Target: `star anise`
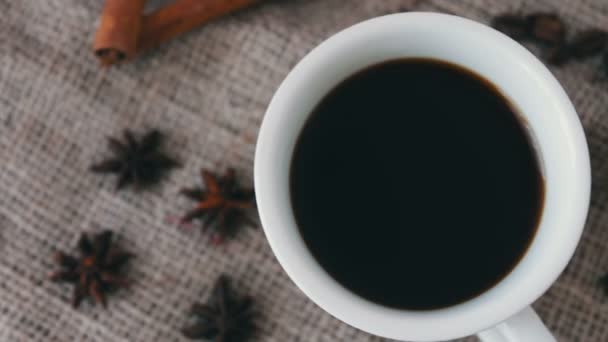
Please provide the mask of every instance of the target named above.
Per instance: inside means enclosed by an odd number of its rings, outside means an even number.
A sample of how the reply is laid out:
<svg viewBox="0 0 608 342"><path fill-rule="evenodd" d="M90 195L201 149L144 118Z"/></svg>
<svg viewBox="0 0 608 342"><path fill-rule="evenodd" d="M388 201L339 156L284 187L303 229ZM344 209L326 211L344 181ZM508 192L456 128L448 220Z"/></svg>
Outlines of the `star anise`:
<svg viewBox="0 0 608 342"><path fill-rule="evenodd" d="M110 137L108 139L108 146L115 156L90 167L92 171L98 173L114 173L118 174L117 189L122 189L128 184L133 183L137 189L157 184L168 170L178 166L178 162L165 154L159 151L164 139L163 134L157 130L153 130L147 133L138 141L130 130L124 130L124 136L125 140L123 141Z"/></svg>
<svg viewBox="0 0 608 342"><path fill-rule="evenodd" d="M566 25L558 15L551 13L534 13L529 15L509 14L503 14L492 18L492 26L498 30L520 41L526 40L541 43L540 47L545 49L543 56L547 63L556 66L561 66L573 60L581 60L602 54L602 62L605 74L608 75L608 32L600 29L589 29L579 33L570 40L566 40Z"/></svg>
<svg viewBox="0 0 608 342"><path fill-rule="evenodd" d="M191 339L211 339L217 342L241 342L246 341L253 331L254 327L252 320L253 313L251 307L252 301L250 297L238 298L232 292L229 285L229 279L226 275L222 275L218 279L215 284L208 302L205 304L198 303L193 305L191 313L198 318L196 323L183 329L184 336Z"/></svg>
<svg viewBox="0 0 608 342"><path fill-rule="evenodd" d="M180 220L180 225L188 224L197 219L202 220L204 230L208 227L213 227L216 233L214 237L216 243L220 243L227 236L233 235L240 224L246 223L253 224L244 211L254 206L254 194L253 190L243 188L237 183L235 169L229 168L224 175L220 177L206 170L201 170L203 182L205 183L207 189L196 188L182 189L181 194L197 202L197 206L193 209L185 214Z"/></svg>
<svg viewBox="0 0 608 342"><path fill-rule="evenodd" d="M539 42L546 43L555 46L559 45L564 41L566 33L566 29L562 20L556 15L552 13L534 13L526 16L515 14L503 14L495 17L492 21L492 26L498 30L508 35L514 39L521 40L533 40Z"/></svg>
<svg viewBox="0 0 608 342"><path fill-rule="evenodd" d="M83 233L78 241L79 257L75 257L58 251L54 256L55 262L61 266L61 270L55 272L50 275L51 280L59 282L66 282L74 284L72 300L72 304L76 309L83 299L89 297L105 307L107 305L106 298L107 293L117 288L127 286L126 280L119 275L119 270L132 256L131 254L112 247L112 231L107 230L95 235L91 242L87 235Z"/></svg>

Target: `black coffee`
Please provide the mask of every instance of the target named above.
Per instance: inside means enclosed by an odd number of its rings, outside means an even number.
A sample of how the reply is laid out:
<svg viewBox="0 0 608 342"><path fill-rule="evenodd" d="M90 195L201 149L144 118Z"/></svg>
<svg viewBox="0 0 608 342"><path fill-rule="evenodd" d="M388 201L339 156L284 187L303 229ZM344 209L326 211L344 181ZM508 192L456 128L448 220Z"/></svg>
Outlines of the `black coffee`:
<svg viewBox="0 0 608 342"><path fill-rule="evenodd" d="M543 205L544 185L538 161L526 131L510 103L492 84L471 72L451 64L425 59L407 59L391 61L370 67L343 81L319 103L301 133L293 156L290 179L292 207L302 236L315 258L330 275L345 287L364 298L389 307L416 310L443 308L471 299L493 286L510 272L522 257L534 236Z"/></svg>

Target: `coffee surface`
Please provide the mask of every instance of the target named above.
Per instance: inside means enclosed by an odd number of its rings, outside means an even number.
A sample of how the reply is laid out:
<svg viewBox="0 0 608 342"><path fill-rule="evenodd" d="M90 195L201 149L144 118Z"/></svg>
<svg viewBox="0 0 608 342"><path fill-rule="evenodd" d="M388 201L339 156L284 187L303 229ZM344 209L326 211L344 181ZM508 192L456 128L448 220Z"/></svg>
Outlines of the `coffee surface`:
<svg viewBox="0 0 608 342"><path fill-rule="evenodd" d="M428 59L404 59L382 63L363 70L340 83L317 105L299 136L293 156L290 173L290 186L292 206L301 235L316 260L339 283L359 296L388 307L415 310L426 310L448 307L468 300L486 291L507 275L523 256L534 236L543 207L544 185L536 155L526 131L512 105L493 85L473 73L453 65Z"/></svg>

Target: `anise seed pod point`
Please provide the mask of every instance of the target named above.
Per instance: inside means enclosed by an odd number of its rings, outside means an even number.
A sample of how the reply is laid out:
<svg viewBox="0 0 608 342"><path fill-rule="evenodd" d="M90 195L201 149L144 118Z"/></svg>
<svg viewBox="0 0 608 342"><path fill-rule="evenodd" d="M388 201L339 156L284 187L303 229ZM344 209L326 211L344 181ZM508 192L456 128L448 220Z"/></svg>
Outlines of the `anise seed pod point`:
<svg viewBox="0 0 608 342"><path fill-rule="evenodd" d="M606 273L599 279L599 283L606 295L607 294L608 296L608 273Z"/></svg>
<svg viewBox="0 0 608 342"><path fill-rule="evenodd" d="M514 39L521 39L526 38L529 32L528 24L528 20L524 17L514 14L504 14L496 17L492 20L491 25L493 27L497 30L509 36Z"/></svg>
<svg viewBox="0 0 608 342"><path fill-rule="evenodd" d="M608 76L608 49L606 49L603 54L602 58L602 62L604 69L604 71L606 75L607 78Z"/></svg>
<svg viewBox="0 0 608 342"><path fill-rule="evenodd" d="M557 66L562 66L573 58L572 51L568 45L564 44L565 45L560 45L549 50L545 58L549 64Z"/></svg>
<svg viewBox="0 0 608 342"><path fill-rule="evenodd" d="M580 59L593 56L601 53L605 49L608 42L608 33L603 30L588 30L581 33L574 38L569 45L572 55L577 58Z"/></svg>
<svg viewBox="0 0 608 342"><path fill-rule="evenodd" d="M564 23L557 15L550 13L537 13L528 16L529 33L530 37L538 41L554 45L559 45L564 42L566 34L566 29Z"/></svg>

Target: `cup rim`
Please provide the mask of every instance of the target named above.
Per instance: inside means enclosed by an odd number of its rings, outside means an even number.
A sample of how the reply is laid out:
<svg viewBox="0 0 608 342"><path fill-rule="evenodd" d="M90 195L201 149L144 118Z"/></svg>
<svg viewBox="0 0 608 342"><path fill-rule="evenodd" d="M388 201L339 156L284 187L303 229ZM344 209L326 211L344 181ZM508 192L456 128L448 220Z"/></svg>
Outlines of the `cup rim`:
<svg viewBox="0 0 608 342"><path fill-rule="evenodd" d="M295 284L316 304L335 317L350 325L373 334L394 339L421 341L430 341L463 337L491 327L518 312L542 295L558 277L568 263L579 241L587 214L590 194L591 173L586 139L577 114L565 91L543 63L518 43L489 27L471 20L451 15L426 12L409 12L384 16L368 20L350 27L334 35L315 48L298 63L279 87L268 108L259 133L255 154L254 178L259 214L267 239L280 264ZM564 216L563 228L555 232L560 237L553 237L555 246L543 250L533 241L526 254L512 272L496 286L479 296L460 304L443 309L427 311L411 311L388 308L359 297L340 285L323 270L304 246L288 234L298 231L291 211L276 210L285 206L285 197L276 195L289 190L283 172L278 178L276 156L291 147L282 143L279 137L287 114L282 111L289 103L300 82L314 71L315 65L329 50L338 49L349 40L361 38L371 31L388 32L410 29L417 26L441 25L446 30L463 31L492 41L495 45L507 50L519 59L550 95L557 110L554 114L563 126L568 138L565 154L570 158L567 165L550 165L551 168L567 168L570 192L574 197L560 214ZM538 258L540 253L551 259L544 269L527 281L509 278L530 258ZM553 212L549 218L544 212L540 223L556 216L559 212Z"/></svg>

